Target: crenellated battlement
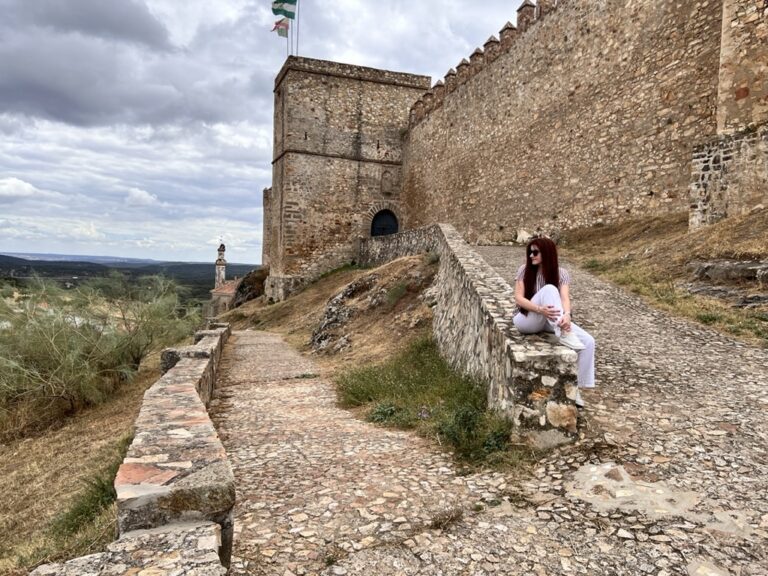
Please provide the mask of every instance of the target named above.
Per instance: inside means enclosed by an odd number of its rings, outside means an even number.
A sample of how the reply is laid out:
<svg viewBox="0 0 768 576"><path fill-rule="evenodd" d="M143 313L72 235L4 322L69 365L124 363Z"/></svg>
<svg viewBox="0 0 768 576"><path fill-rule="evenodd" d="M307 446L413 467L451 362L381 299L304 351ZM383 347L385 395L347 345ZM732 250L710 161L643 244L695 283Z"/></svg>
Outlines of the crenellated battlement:
<svg viewBox="0 0 768 576"><path fill-rule="evenodd" d="M409 117L409 128L413 127L429 116L431 112L441 107L444 100L459 87L478 75L483 69L498 59L502 54L511 50L520 36L530 29L534 24L550 15L564 0L540 0L535 4L529 0L525 0L517 11L516 26L508 21L500 31L498 39L492 35L485 43L482 48L478 47L470 56L468 61L465 57L454 69L449 70L444 77L411 106Z"/></svg>

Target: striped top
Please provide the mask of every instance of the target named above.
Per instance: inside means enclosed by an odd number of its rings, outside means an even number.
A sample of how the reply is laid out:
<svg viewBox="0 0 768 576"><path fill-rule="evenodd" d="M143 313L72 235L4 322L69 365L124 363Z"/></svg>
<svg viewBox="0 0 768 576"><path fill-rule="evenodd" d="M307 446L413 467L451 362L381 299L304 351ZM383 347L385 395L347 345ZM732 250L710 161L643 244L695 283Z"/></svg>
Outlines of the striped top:
<svg viewBox="0 0 768 576"><path fill-rule="evenodd" d="M565 285L570 284L571 280L568 272L565 268L559 267L560 284L559 288ZM543 274L539 268L537 275L534 291L535 293L541 290L545 284ZM523 279L526 267L525 265L521 265L518 270L514 281L522 281Z"/></svg>

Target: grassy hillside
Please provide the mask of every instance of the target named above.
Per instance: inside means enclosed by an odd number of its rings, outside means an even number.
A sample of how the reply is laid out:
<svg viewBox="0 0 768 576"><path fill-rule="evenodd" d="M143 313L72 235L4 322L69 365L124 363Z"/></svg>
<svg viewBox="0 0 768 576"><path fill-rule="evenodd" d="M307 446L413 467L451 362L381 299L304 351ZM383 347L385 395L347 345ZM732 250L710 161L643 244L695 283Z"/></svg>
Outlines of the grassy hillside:
<svg viewBox="0 0 768 576"><path fill-rule="evenodd" d="M768 346L768 304L745 305L736 302L750 298L758 301L768 295L768 286L756 281L722 279L717 281L719 292L727 296L716 297L718 290L709 290L711 283L696 277L695 270L703 262L768 262L768 210L762 209L747 215L731 218L693 232L688 232L688 213L678 213L661 217L638 219L615 225L594 227L569 232L563 239L563 256L572 258L589 270L638 294L651 304L670 313L691 319L752 343Z"/></svg>

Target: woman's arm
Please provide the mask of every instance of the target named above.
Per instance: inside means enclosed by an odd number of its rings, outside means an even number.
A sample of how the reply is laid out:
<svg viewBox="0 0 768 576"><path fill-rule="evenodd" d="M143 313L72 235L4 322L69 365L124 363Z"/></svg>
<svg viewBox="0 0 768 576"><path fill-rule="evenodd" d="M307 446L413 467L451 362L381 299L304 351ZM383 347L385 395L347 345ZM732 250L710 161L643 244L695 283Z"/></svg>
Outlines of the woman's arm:
<svg viewBox="0 0 768 576"><path fill-rule="evenodd" d="M525 288L523 280L517 280L515 284L515 303L521 308L544 316L551 320L557 320L560 314L559 310L552 306L538 306L524 296Z"/></svg>

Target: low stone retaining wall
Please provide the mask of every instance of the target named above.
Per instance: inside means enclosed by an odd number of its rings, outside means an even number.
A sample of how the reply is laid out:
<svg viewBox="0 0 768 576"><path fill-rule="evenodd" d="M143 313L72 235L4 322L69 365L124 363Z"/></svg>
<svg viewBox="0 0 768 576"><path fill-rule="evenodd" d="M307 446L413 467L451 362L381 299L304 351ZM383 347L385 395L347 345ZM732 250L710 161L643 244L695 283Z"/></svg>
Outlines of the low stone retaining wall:
<svg viewBox="0 0 768 576"><path fill-rule="evenodd" d="M196 333L194 346L163 350L161 365L165 374L146 392L135 426L134 439L115 479L119 538L105 553L74 560L62 565L43 566L34 571L34 575L102 573L117 574L225 574L231 555L235 493L234 476L222 445L207 412L207 405L212 396L221 354L231 331L229 325L213 325L211 329Z"/></svg>
<svg viewBox="0 0 768 576"><path fill-rule="evenodd" d="M364 240L361 244L360 262L366 265L378 265L392 259L428 251L435 251L440 256L440 267L435 283L438 293L434 322L434 334L443 355L454 368L488 384L488 406L507 415L539 445L551 445L569 440L577 431L578 411L573 400L576 394L576 352L536 336L522 336L511 323L515 309L513 288L470 247L451 225L439 224L394 235Z"/></svg>

